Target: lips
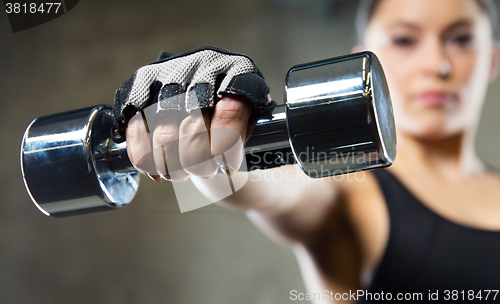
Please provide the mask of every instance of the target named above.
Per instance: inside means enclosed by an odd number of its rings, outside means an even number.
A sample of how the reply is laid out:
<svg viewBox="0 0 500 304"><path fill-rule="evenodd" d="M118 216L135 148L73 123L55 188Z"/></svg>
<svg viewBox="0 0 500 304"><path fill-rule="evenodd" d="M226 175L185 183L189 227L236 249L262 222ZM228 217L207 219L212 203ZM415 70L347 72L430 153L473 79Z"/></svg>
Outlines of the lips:
<svg viewBox="0 0 500 304"><path fill-rule="evenodd" d="M434 91L429 91L419 94L417 94L415 99L417 102L427 106L441 106L450 101L453 99L453 94L448 93L444 92Z"/></svg>

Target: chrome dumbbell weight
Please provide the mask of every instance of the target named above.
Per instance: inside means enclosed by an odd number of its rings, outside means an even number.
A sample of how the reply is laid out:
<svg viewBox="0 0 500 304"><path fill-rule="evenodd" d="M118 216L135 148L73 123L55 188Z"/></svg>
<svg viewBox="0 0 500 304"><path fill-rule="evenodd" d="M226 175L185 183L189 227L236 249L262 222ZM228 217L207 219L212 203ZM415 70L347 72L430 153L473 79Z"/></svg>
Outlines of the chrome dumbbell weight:
<svg viewBox="0 0 500 304"><path fill-rule="evenodd" d="M272 119L260 119L245 149L248 170L264 169L297 162L307 176L315 178L392 165L396 151L396 137L390 96L382 68L374 53L364 52L292 67L286 77L284 97L284 105L276 107ZM21 167L26 188L36 206L45 214L58 217L124 207L132 200L138 188L139 174L131 164L127 156L126 143L116 144L110 138L110 132L113 122L111 108L107 106L97 106L89 108L37 118L28 126L23 139L21 150Z"/></svg>

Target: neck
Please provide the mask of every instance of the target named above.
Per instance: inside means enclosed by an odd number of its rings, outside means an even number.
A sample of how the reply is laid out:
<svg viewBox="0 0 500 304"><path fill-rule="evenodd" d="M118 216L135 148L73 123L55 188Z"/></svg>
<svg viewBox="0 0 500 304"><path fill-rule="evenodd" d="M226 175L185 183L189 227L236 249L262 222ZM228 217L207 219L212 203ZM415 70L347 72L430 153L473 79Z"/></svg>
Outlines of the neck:
<svg viewBox="0 0 500 304"><path fill-rule="evenodd" d="M476 153L474 144L475 132L463 132L447 138L439 140L431 140L419 138L407 133L401 132L398 135L398 154L399 162L398 167L404 170L417 171L425 170L449 178L456 178L467 177L473 174L484 172L485 168Z"/></svg>

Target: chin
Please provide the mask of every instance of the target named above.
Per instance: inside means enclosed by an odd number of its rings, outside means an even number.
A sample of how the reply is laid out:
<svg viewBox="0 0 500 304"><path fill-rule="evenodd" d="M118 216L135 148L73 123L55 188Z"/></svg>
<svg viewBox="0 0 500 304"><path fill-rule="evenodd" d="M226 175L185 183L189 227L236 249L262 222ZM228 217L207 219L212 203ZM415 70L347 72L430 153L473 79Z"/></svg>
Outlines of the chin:
<svg viewBox="0 0 500 304"><path fill-rule="evenodd" d="M427 141L438 141L447 139L458 135L463 133L467 129L463 126L457 125L450 121L443 119L428 118L426 119L417 121L413 121L413 123L407 122L402 122L398 125L396 124L398 131L419 139Z"/></svg>

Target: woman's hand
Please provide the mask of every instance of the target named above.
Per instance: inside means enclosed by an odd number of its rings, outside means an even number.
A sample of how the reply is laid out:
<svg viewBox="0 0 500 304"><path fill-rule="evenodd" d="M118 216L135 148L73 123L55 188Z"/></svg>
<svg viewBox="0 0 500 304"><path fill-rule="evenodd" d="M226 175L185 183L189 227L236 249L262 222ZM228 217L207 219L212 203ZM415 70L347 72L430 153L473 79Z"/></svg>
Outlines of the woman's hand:
<svg viewBox="0 0 500 304"><path fill-rule="evenodd" d="M209 178L215 175L219 168L233 172L239 169L243 159L243 147L250 134L257 116L272 111L273 104L269 96L269 89L255 62L246 56L211 47L204 47L181 54L168 57L139 69L116 93L114 111L116 122L113 131L113 139L119 142L126 139L129 158L137 169L157 181L164 179L181 182L191 175Z"/></svg>
<svg viewBox="0 0 500 304"><path fill-rule="evenodd" d="M210 178L215 175L219 167L230 172L236 171L240 168L243 158L243 144L248 138L255 123L249 123L253 109L253 104L245 97L234 95L225 95L222 99L218 101L213 109L200 109L192 111L189 115L173 110L168 110L160 114L151 113L148 108L138 112L128 122L126 130L127 149L129 157L136 168L141 172L148 175L156 181L163 179L175 181L183 181L191 175Z"/></svg>

